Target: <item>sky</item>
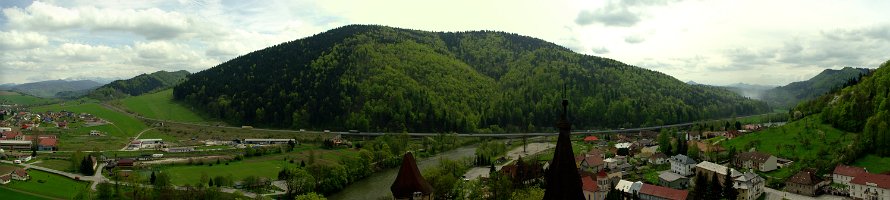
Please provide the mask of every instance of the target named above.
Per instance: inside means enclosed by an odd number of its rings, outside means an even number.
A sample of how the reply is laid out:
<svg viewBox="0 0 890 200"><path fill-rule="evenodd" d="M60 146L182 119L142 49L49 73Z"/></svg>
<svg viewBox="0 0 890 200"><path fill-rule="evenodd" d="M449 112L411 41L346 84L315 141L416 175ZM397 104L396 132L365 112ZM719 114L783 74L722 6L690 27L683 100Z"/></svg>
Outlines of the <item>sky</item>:
<svg viewBox="0 0 890 200"><path fill-rule="evenodd" d="M890 5L890 1L758 0L550 0L546 1L508 0L479 1L475 0L382 0L378 1L340 0L308 1L279 0L247 1L236 0L118 1L74 0L54 1L3 0L0 6L0 83L22 83L58 79L79 80L83 79L104 80L123 79L160 70L197 72L244 54L277 44L306 37L349 24L372 24L431 31L457 31L490 30L509 32L539 38L568 48L578 53L614 59L628 64L661 72L681 80L716 85L739 83L781 85L807 79L826 69L853 67L875 68L890 58Z"/></svg>

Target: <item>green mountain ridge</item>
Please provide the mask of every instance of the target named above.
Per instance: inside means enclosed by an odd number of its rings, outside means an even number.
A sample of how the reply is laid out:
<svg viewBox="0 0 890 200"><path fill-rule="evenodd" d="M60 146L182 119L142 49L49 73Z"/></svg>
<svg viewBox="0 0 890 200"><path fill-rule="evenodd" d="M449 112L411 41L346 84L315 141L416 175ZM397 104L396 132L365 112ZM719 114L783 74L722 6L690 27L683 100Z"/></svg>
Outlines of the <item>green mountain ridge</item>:
<svg viewBox="0 0 890 200"><path fill-rule="evenodd" d="M742 97L727 90L711 86L689 85L662 73L628 65L614 60L575 53L566 48L539 39L508 33L488 31L456 32L430 32L369 25L349 25L305 38L283 43L244 55L192 75L183 83L174 87L174 99L185 102L213 116L236 124L291 128L327 128L336 130L355 129L363 131L468 132L534 131L552 127L559 112L558 102L565 95L570 101L570 115L576 128L632 127L686 122L703 119L761 113L770 110L765 103Z"/></svg>
<svg viewBox="0 0 890 200"><path fill-rule="evenodd" d="M182 82L190 73L184 70L180 70L174 72L160 71L149 74L142 74L129 79L114 81L89 92L87 96L94 99L104 100L117 99L132 96L137 96L143 94L150 93L170 88Z"/></svg>
<svg viewBox="0 0 890 200"><path fill-rule="evenodd" d="M64 80L50 80L48 81L44 81L15 85L11 85L10 90L27 94L43 98L53 98L58 92L78 91L92 89L101 86L100 83L90 80L78 80L74 81Z"/></svg>
<svg viewBox="0 0 890 200"><path fill-rule="evenodd" d="M787 85L774 88L764 92L761 99L767 102L771 106L784 109L793 107L803 101L814 99L829 92L834 89L842 87L848 82L868 73L870 69L860 68L845 67L839 70L830 69L826 69L817 75L805 81L794 82Z"/></svg>
<svg viewBox="0 0 890 200"><path fill-rule="evenodd" d="M823 95L813 100L801 103L794 108L797 115L804 115L819 114L824 122L843 130L862 133L857 138L859 144L852 145L855 151L861 153L876 153L882 156L890 156L890 99L890 66L890 61L886 61L878 68L851 85L835 92Z"/></svg>

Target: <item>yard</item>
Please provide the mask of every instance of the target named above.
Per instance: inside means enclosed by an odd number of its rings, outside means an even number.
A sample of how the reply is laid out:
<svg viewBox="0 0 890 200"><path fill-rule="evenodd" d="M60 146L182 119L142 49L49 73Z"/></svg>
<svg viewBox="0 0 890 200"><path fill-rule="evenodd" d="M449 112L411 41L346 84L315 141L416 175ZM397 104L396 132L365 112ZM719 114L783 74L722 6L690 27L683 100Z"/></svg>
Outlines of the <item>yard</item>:
<svg viewBox="0 0 890 200"><path fill-rule="evenodd" d="M890 157L880 157L876 155L868 155L864 157L857 160L852 165L866 168L869 172L874 173L882 173L890 171Z"/></svg>
<svg viewBox="0 0 890 200"><path fill-rule="evenodd" d="M28 181L13 181L5 186L8 187L24 191L48 196L58 198L69 199L73 198L86 187L88 187L88 182L76 181L65 177L36 170L28 170L28 172L31 177Z"/></svg>
<svg viewBox="0 0 890 200"><path fill-rule="evenodd" d="M142 116L149 118L185 122L205 122L207 120L185 105L172 100L172 88L154 93L131 97L120 100L120 103L128 110L137 113Z"/></svg>

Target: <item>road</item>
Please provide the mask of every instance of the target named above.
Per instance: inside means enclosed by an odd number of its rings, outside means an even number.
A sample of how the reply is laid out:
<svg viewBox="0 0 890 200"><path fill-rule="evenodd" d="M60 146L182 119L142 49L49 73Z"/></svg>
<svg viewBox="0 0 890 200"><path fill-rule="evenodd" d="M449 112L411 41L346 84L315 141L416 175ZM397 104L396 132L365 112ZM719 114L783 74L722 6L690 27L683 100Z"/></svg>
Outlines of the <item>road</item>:
<svg viewBox="0 0 890 200"><path fill-rule="evenodd" d="M504 166L512 161L517 159L521 156L526 157L536 154L551 148L555 147L555 143L529 143L526 148L526 152L523 152L523 147L518 147L515 149L511 150L505 154L505 157L508 161L500 165L496 166L496 170L500 170ZM487 177L490 172L490 167L474 167L467 171L463 176L468 179L473 180L477 179L481 177Z"/></svg>

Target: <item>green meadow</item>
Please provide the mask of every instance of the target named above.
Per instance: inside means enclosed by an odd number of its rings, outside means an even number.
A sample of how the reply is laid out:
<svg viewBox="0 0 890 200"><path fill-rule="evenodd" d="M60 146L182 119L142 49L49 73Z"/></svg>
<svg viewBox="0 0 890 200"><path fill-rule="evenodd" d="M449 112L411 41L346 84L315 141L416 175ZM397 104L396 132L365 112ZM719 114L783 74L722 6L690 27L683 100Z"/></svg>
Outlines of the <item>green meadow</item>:
<svg viewBox="0 0 890 200"><path fill-rule="evenodd" d="M128 110L148 118L185 122L205 122L207 120L185 105L172 100L172 89L168 89L154 93L131 97L120 100L120 103Z"/></svg>
<svg viewBox="0 0 890 200"><path fill-rule="evenodd" d="M48 196L58 198L67 199L71 199L73 198L86 187L88 187L88 182L76 181L65 177L36 170L28 170L31 179L24 181L13 181L5 186L8 187L24 191Z"/></svg>
<svg viewBox="0 0 890 200"><path fill-rule="evenodd" d="M17 104L26 106L35 105L46 104L56 102L59 100L53 99L49 99L26 95L15 92L7 91L0 91L0 104Z"/></svg>

